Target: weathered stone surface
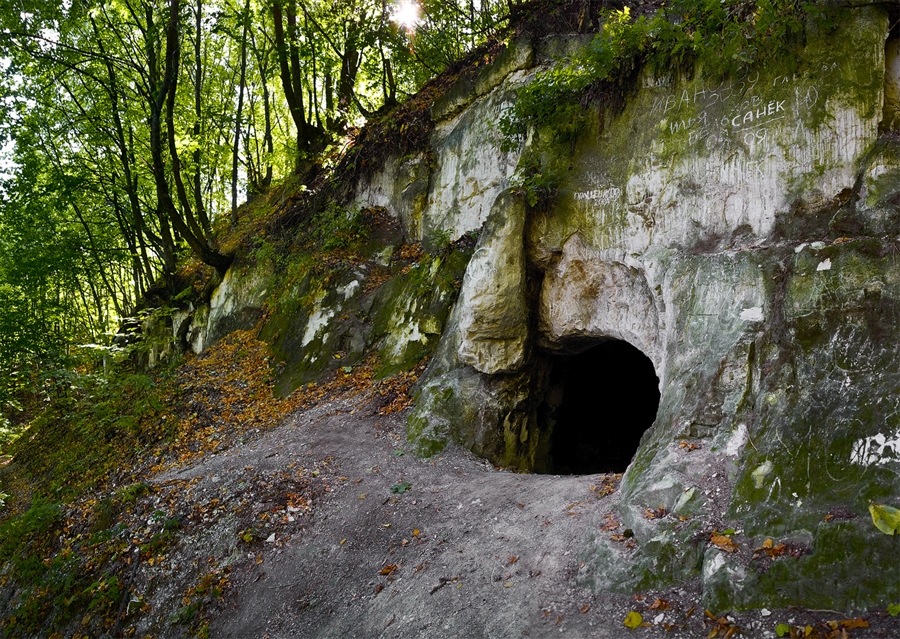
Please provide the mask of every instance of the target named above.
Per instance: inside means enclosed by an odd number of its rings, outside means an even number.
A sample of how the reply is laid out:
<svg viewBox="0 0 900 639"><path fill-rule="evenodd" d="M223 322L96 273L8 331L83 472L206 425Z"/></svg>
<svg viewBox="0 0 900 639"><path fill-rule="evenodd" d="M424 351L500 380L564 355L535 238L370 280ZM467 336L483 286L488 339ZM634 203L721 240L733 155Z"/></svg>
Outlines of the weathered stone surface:
<svg viewBox="0 0 900 639"><path fill-rule="evenodd" d="M488 375L460 362L458 356L462 332L459 327L462 304L456 304L447 322L443 338L424 378L420 382L416 405L409 419L409 438L417 454L429 457L441 451L449 441L455 441L478 454L508 466L528 469L534 466L537 453L543 443L534 423L530 390L531 378L530 371L492 375Z"/></svg>
<svg viewBox="0 0 900 639"><path fill-rule="evenodd" d="M244 330L252 328L259 320L262 315L262 308L272 282L272 272L264 265L250 266L234 266L227 271L222 281L213 292L207 311L201 316L196 315L186 338L193 352L200 353L221 338L234 330Z"/></svg>
<svg viewBox="0 0 900 639"><path fill-rule="evenodd" d="M422 238L422 214L427 200L430 171L427 158L423 153L400 158L393 156L384 161L383 166L368 179L361 181L357 186L351 208L384 207L392 215L399 219L406 239L416 242Z"/></svg>
<svg viewBox="0 0 900 639"><path fill-rule="evenodd" d="M576 234L571 237L562 248L562 257L545 274L540 296L539 334L550 343L558 342L564 338L579 339L594 337L612 338L627 341L647 354L658 370L663 359L660 349L660 312L640 263L627 264L628 257L622 256L624 263L612 257L605 260L597 250L589 246Z"/></svg>
<svg viewBox="0 0 900 639"><path fill-rule="evenodd" d="M431 109L432 118L437 122L451 117L470 105L474 100L489 93L501 84L513 72L531 67L534 62L534 52L529 42L525 40L517 40L504 45L491 64L480 68L474 77L466 74L445 93L436 100Z"/></svg>
<svg viewBox="0 0 900 639"><path fill-rule="evenodd" d="M500 147L501 137L496 125L497 115L505 110L514 98L514 91L528 76L528 71L516 71L508 76L497 88L474 102L466 109L451 119L438 122L432 135L432 144L435 166L431 178L427 202L422 215L422 237L426 239L436 235L447 235L450 240L454 240L469 232L478 230L486 220L496 199L509 185L509 179L514 174L519 157L519 152L503 152Z"/></svg>
<svg viewBox="0 0 900 639"><path fill-rule="evenodd" d="M887 101L884 111L886 15L878 9L841 11L833 28L810 23L805 51L795 62L715 83L699 72L689 78L644 76L620 113L610 113L578 139L553 205L530 215L525 225L528 272L539 279L539 294L528 298L539 321L520 336L536 344L512 381L506 348L476 351L469 343L506 315L464 292L439 349L441 356L423 382L409 432L424 454L439 450L444 441L455 440L500 463L537 466L552 447L552 434L535 421L542 387L541 351L580 348L604 339L622 339L640 348L655 364L662 394L659 411L622 483L618 511L636 541L633 553L600 536L586 542L580 581L595 588L628 591L699 578L711 609L790 605L857 610L900 598L900 585L884 576L891 545L867 517L869 502L897 504L900 494L900 431L894 397L900 369L893 345L900 339L900 273L896 266L900 164L893 135L878 132L893 121L893 57L888 56ZM466 280L497 299L518 299L519 281L498 268L492 289L487 254L473 260ZM708 542L712 531L728 529L740 552L730 554ZM768 537L790 549L784 556L753 555ZM535 448L515 448L507 432L513 421ZM482 218L463 224L449 205L444 228L456 231ZM661 508L682 517L647 518L646 511ZM554 152L535 147L530 157L551 157ZM717 488L699 494L694 487L702 481ZM454 176L473 170L457 161ZM485 238L499 232L488 222ZM490 393L500 383L507 393Z"/></svg>
<svg viewBox="0 0 900 639"><path fill-rule="evenodd" d="M506 190L496 200L466 272L459 303L461 310L459 329L461 337L458 353L460 361L488 374L515 370L524 363L528 334L528 312L526 296L526 265L523 241L523 235L526 213L524 202Z"/></svg>

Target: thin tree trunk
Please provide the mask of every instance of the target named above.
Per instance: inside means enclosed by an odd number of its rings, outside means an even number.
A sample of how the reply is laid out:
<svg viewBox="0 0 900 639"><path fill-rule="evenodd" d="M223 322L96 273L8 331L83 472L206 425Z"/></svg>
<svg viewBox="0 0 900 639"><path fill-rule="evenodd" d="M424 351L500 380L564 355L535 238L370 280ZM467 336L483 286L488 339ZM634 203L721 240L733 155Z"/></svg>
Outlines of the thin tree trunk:
<svg viewBox="0 0 900 639"><path fill-rule="evenodd" d="M201 136L202 106L202 68L201 59L202 11L202 0L197 0L195 27L195 81L194 85L195 111L195 120L193 132L196 147L193 153L194 169L195 170L193 183L194 189L194 200L199 220L204 232L208 237L211 233L210 222L203 201L201 187L201 153L199 141Z"/></svg>
<svg viewBox="0 0 900 639"><path fill-rule="evenodd" d="M235 120L235 131L232 162L231 189L231 225L236 226L238 221L237 212L237 198L238 164L240 145L241 119L242 114L246 74L247 50L247 36L250 7L250 0L246 0L244 10L240 52L241 60L237 110Z"/></svg>

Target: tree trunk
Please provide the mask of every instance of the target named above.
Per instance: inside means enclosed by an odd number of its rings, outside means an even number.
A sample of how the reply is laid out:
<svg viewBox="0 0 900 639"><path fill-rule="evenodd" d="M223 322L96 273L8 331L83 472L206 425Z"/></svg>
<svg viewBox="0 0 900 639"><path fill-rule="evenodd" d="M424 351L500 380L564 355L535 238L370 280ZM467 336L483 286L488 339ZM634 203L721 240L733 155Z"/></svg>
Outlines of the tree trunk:
<svg viewBox="0 0 900 639"><path fill-rule="evenodd" d="M241 119L242 114L246 74L247 48L247 36L250 7L250 0L246 0L244 10L240 52L241 60L237 110L235 118L235 130L232 163L231 188L231 224L236 227L238 221L237 212L237 197L238 165L240 145Z"/></svg>
<svg viewBox="0 0 900 639"><path fill-rule="evenodd" d="M189 210L185 208L184 215L178 210L172 197L167 180L162 145L162 111L165 106L167 113L166 120L170 154L173 164L172 171L183 207L187 202L180 176L180 166L174 142L174 124L172 115L179 63L179 20L180 0L170 0L170 14L166 30L165 69L161 82L157 82L158 68L151 78L151 87L156 91L150 105L150 147L157 198L157 208L162 229L168 234L167 220L175 231L186 241L196 256L223 275L234 259L212 249L199 229ZM151 68L155 68L155 48L151 46Z"/></svg>
<svg viewBox="0 0 900 639"><path fill-rule="evenodd" d="M193 134L196 147L193 153L194 171L194 177L193 184L195 205L202 229L207 236L211 235L210 222L203 201L201 185L201 152L199 142L202 131L201 125L202 117L202 74L201 51L202 21L202 0L197 0L195 23L195 81L194 85L195 119Z"/></svg>

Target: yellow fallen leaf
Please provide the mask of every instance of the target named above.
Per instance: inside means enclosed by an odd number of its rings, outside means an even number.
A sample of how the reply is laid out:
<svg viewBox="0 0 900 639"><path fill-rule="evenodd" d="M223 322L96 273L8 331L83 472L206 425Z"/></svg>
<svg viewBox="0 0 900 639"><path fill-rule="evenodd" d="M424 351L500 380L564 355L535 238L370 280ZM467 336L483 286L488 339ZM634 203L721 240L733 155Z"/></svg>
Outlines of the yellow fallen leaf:
<svg viewBox="0 0 900 639"><path fill-rule="evenodd" d="M713 533L710 538L710 542L714 545L723 550L730 553L738 551L738 546L730 537Z"/></svg>
<svg viewBox="0 0 900 639"><path fill-rule="evenodd" d="M635 611L630 611L626 616L623 622L624 625L631 630L635 630L636 628L640 627L643 622L641 614Z"/></svg>
<svg viewBox="0 0 900 639"><path fill-rule="evenodd" d="M870 504L869 510L872 517L873 523L879 530L888 535L894 535L900 533L900 510L890 506L875 504Z"/></svg>

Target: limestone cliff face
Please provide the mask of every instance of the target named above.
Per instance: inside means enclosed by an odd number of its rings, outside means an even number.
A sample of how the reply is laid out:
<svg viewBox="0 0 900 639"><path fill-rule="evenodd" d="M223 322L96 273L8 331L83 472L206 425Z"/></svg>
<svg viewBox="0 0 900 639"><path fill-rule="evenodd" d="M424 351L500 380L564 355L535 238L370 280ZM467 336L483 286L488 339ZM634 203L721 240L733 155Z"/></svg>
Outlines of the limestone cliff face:
<svg viewBox="0 0 900 639"><path fill-rule="evenodd" d="M900 359L894 347L900 337L900 274L894 257L900 230L898 143L893 132L898 79L885 15L875 8L841 12L836 30L824 32L811 25L801 59L713 83L698 69L691 77L643 75L621 111L605 113L576 141L573 154L556 158L533 137L522 151L543 156L562 179L552 205L531 211L509 190L501 191L490 206L463 197L468 183L486 176L502 187L510 163L489 160L492 136L482 133L468 143L469 164L444 145L440 126L434 142L437 160L427 225L435 225L434 202L442 202L451 236L485 221L460 297L410 420L410 439L427 455L453 439L499 463L529 469L546 467L553 427L539 417L549 355L610 339L625 340L650 357L659 378L662 397L658 414L625 477L620 511L639 541L632 563L620 561L621 550L598 537L586 558L583 580L599 588L637 588L668 584L699 574L710 606L802 605L851 608L876 605L900 594L881 569L895 560L890 543L867 519L868 502L896 503L900 495L900 423L897 418ZM768 537L789 541L799 557L764 565L697 543L726 522L742 531L742 543L757 547ZM688 517L686 521L653 522L641 515L659 505ZM723 477L721 492L708 495L692 490L700 478ZM505 84L450 121L457 122L504 95ZM521 72L506 83L529 81Z"/></svg>
<svg viewBox="0 0 900 639"><path fill-rule="evenodd" d="M642 74L621 109L599 112L572 146L560 152L533 136L516 152L502 152L495 121L521 88L565 41L514 42L490 65L461 81L431 108L436 125L428 152L392 159L354 190L351 208L384 207L399 225L361 262L325 281L301 277L267 320L262 334L285 362L282 391L308 380L336 350L353 362L374 345L394 367L434 351L409 422L409 440L422 456L436 453L452 440L502 465L529 470L552 471L553 421L545 417L553 358L610 340L624 340L648 356L659 378L660 408L623 480L618 511L637 542L633 552L587 530L580 579L598 589L626 590L670 585L699 577L709 608L802 605L814 608L864 609L900 599L893 541L871 526L868 503L900 504L900 292L900 163L898 46L888 39L888 16L876 6L839 11L828 29L810 23L800 58L714 82L699 69L688 76ZM197 349L236 323L257 322L268 291L282 276L258 269L227 279L186 333ZM372 293L373 275L403 241L437 244L481 232L472 255L429 258ZM554 199L546 206L528 207L515 178L533 169L535 157L560 180ZM706 543L713 529L734 528L741 552L730 554ZM770 536L790 549L790 557L774 560L752 554ZM695 485L718 477L718 490L702 492ZM663 507L670 516L648 520L644 511ZM453 281L465 269L457 303Z"/></svg>

